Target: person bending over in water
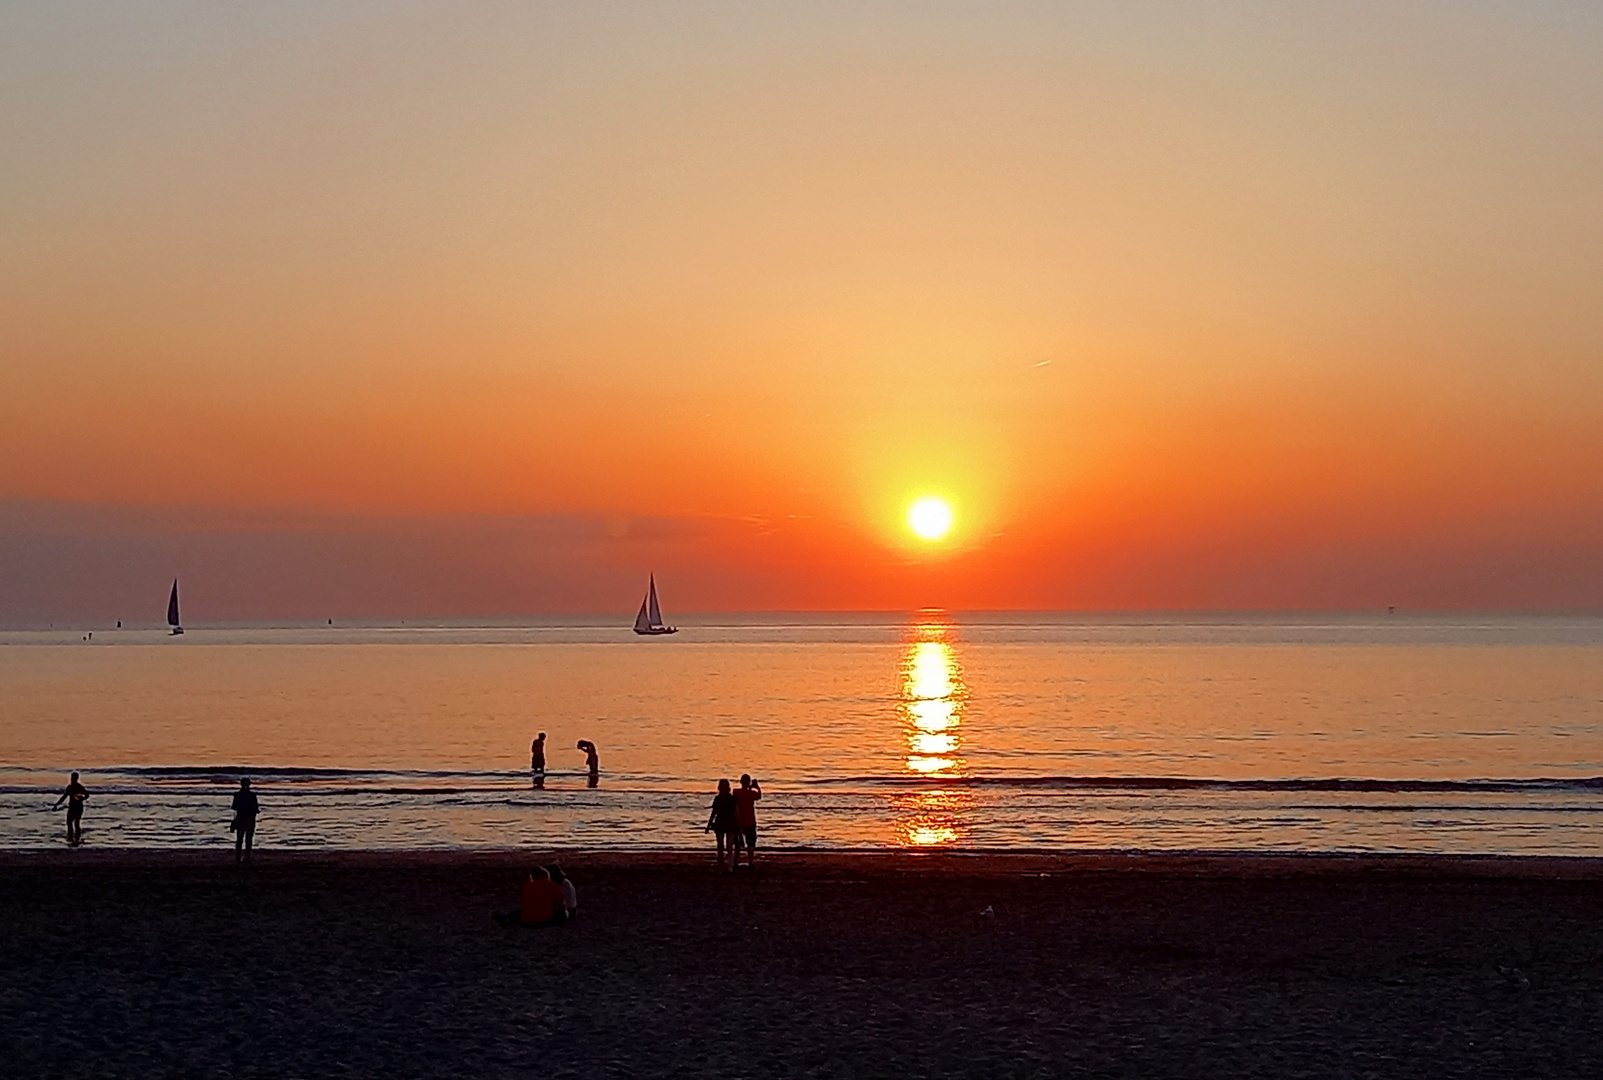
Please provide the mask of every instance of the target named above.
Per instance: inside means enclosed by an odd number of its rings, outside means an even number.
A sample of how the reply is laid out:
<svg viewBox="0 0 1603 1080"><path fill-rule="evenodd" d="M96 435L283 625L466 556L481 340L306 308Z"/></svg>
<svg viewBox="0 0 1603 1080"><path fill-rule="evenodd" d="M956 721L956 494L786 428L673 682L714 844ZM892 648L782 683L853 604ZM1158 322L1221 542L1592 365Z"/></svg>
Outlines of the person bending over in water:
<svg viewBox="0 0 1603 1080"><path fill-rule="evenodd" d="M64 801L68 804L66 821L67 839L69 844L80 844L82 840L81 820L85 801L89 793L79 782L79 772L71 772L70 781L52 808L52 811L59 809Z"/></svg>
<svg viewBox="0 0 1603 1080"><path fill-rule="evenodd" d="M546 768L544 745L547 734L541 731L531 744L531 771L538 775L544 775Z"/></svg>
<svg viewBox="0 0 1603 1080"><path fill-rule="evenodd" d="M714 831L716 838L718 863L728 869L732 869L736 838L736 802L727 779L721 779L718 784L718 792L711 803L711 811L705 831Z"/></svg>
<svg viewBox="0 0 1603 1080"><path fill-rule="evenodd" d="M580 739L577 743L577 748L587 754L588 777L591 787L596 786L599 776L599 761L596 747L592 741Z"/></svg>
<svg viewBox="0 0 1603 1080"><path fill-rule="evenodd" d="M543 927L564 925L567 920L567 913L563 903L563 889L552 880L546 868L537 866L530 871L529 879L523 886L518 908L506 913L498 913L494 917L498 923L508 926Z"/></svg>
<svg viewBox="0 0 1603 1080"><path fill-rule="evenodd" d="M249 778L241 778L239 789L233 797L232 806L235 815L230 827L236 833L236 863L251 856L256 819L259 813L259 801L250 786Z"/></svg>
<svg viewBox="0 0 1603 1080"><path fill-rule="evenodd" d="M747 774L742 774L740 788L733 793L736 805L736 822L738 827L735 836L736 848L745 847L748 867L754 866L754 855L757 838L757 826L755 814L755 802L762 797L760 785ZM738 852L731 860L733 864L738 864Z"/></svg>

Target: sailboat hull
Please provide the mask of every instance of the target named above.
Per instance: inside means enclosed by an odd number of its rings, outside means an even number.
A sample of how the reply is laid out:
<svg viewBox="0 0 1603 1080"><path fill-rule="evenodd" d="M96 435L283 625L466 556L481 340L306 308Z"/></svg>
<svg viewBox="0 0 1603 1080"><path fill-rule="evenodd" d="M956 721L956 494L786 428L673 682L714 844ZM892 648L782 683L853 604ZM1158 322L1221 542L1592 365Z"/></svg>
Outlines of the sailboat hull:
<svg viewBox="0 0 1603 1080"><path fill-rule="evenodd" d="M634 632L640 635L647 636L658 636L678 633L678 627L661 627L635 628Z"/></svg>
<svg viewBox="0 0 1603 1080"><path fill-rule="evenodd" d="M182 635L185 631L180 627L173 627L170 631L170 636Z"/></svg>

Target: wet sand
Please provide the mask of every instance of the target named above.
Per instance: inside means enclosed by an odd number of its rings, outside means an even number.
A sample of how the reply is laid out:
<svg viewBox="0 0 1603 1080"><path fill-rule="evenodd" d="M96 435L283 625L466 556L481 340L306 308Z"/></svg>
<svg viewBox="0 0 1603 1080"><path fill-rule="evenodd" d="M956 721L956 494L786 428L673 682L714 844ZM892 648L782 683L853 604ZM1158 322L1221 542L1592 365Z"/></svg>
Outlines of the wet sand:
<svg viewBox="0 0 1603 1080"><path fill-rule="evenodd" d="M563 854L581 894L581 916L568 928L535 931L497 927L490 913L514 906L523 867L550 854L260 854L253 865L236 869L229 854L78 851L0 852L0 1060L10 1076L933 1076L1603 1076L1603 862L1593 860L1092 855L981 856L799 853L767 857L754 872L724 875L698 854Z"/></svg>

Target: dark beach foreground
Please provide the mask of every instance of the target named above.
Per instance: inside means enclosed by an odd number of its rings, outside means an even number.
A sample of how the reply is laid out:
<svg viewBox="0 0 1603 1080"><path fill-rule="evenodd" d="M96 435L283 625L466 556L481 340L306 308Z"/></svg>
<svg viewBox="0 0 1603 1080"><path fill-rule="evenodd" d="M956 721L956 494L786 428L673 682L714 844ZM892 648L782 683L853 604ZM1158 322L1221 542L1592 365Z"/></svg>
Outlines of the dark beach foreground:
<svg viewBox="0 0 1603 1080"><path fill-rule="evenodd" d="M490 913L513 906L524 866L550 855L259 854L255 864L236 869L229 853L96 852L0 853L0 1069L12 1076L989 1076L1603 1076L1603 864L1587 860L1096 855L1058 856L776 855L730 878L698 856L566 853L561 859L580 889L581 916L561 930L502 929Z"/></svg>

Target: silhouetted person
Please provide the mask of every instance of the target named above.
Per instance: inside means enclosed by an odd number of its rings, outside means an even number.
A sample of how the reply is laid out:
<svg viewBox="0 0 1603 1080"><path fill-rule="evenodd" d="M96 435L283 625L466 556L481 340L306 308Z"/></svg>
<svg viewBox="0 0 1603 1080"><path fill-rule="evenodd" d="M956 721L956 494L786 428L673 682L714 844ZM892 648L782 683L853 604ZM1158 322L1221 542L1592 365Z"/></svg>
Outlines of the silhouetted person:
<svg viewBox="0 0 1603 1080"><path fill-rule="evenodd" d="M549 876L553 883L557 884L562 894L562 905L568 920L572 919L576 913L578 904L577 900L576 889L572 881L562 870L558 864L551 864L546 867Z"/></svg>
<svg viewBox="0 0 1603 1080"><path fill-rule="evenodd" d="M547 734L541 731L531 744L531 770L534 774L543 775L546 770L546 766L544 745Z"/></svg>
<svg viewBox="0 0 1603 1080"><path fill-rule="evenodd" d="M710 815L705 831L713 831L716 837L718 863L732 870L737 828L736 802L727 779L721 779L718 784L718 792L712 801Z"/></svg>
<svg viewBox="0 0 1603 1080"><path fill-rule="evenodd" d="M59 809L65 800L67 807L67 816L66 821L67 839L69 844L78 844L82 842L81 825L84 803L90 793L79 783L79 772L71 772L70 781L52 808L53 811Z"/></svg>
<svg viewBox="0 0 1603 1080"><path fill-rule="evenodd" d="M588 740L579 740L576 747L587 754L587 761L589 786L593 787L597 786L599 775L599 761L597 751L594 743Z"/></svg>
<svg viewBox="0 0 1603 1080"><path fill-rule="evenodd" d="M731 862L738 865L738 848L744 847L747 854L747 866L754 866L754 855L757 839L757 827L755 813L755 804L762 796L760 785L747 774L742 774L740 788L733 793L736 804L736 852Z"/></svg>
<svg viewBox="0 0 1603 1080"><path fill-rule="evenodd" d="M563 903L563 889L553 881L545 868L537 866L530 871L529 879L522 888L519 907L509 912L494 915L496 921L507 926L521 925L528 927L560 926L567 922L567 913Z"/></svg>
<svg viewBox="0 0 1603 1080"><path fill-rule="evenodd" d="M249 778L241 778L240 787L234 796L232 802L234 817L230 827L236 834L236 863L251 856L256 819L259 813L259 803L257 797L251 789Z"/></svg>

